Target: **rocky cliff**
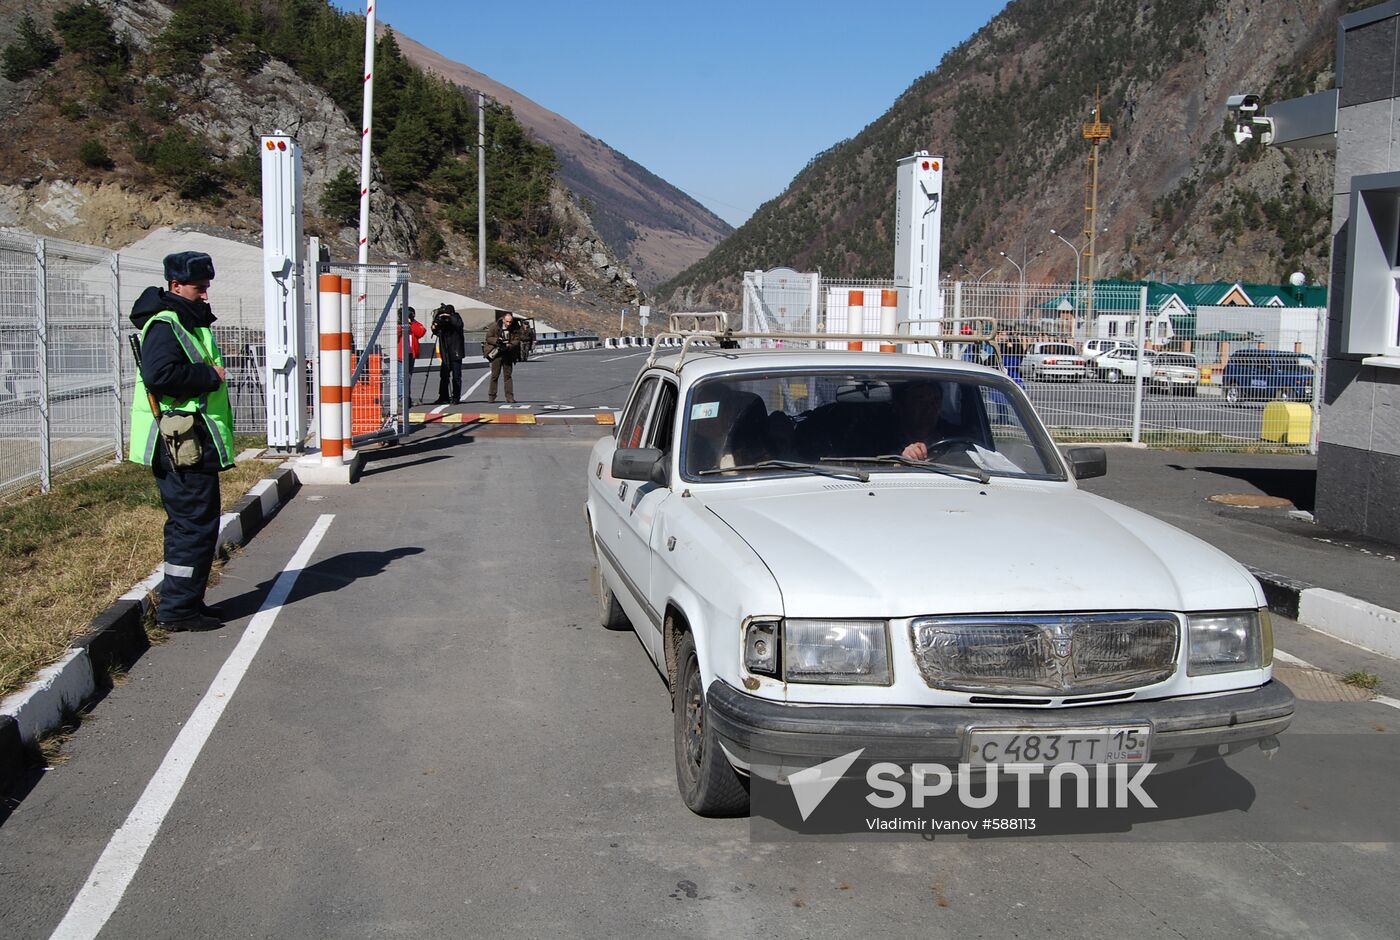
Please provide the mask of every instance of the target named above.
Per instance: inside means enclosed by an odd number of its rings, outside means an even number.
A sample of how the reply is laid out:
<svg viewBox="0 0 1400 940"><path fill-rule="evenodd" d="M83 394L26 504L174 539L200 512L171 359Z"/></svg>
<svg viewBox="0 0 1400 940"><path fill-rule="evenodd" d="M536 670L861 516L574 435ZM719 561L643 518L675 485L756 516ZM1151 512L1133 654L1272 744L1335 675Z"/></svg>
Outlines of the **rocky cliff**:
<svg viewBox="0 0 1400 940"><path fill-rule="evenodd" d="M319 234L339 258L356 254L353 179L358 175L360 134L325 75L310 75L261 46L262 34L229 30L204 34L190 20L214 7L239 12L233 0L93 2L37 0L22 7L0 3L0 46L16 45L24 18L55 42L57 57L29 74L0 79L0 106L10 138L0 154L0 224L110 247L126 245L162 225L207 225L254 233L260 230L260 183L256 145L259 135L280 128L302 143L308 234ZM636 303L639 283L579 206L579 200L544 168L544 199L527 223L540 242L527 251L492 257L500 276L535 279L564 293L612 303ZM396 177L386 175L382 158L375 161L371 197L371 257L420 259L475 268L475 205L447 204L447 195L466 190L474 201L475 185L405 186L401 147ZM208 48L195 52L181 71L172 75L167 62L173 34L188 41L192 27ZM354 33L349 18L320 3L315 11L325 25ZM351 179L351 212L334 211L333 189ZM491 125L506 137L521 133L508 112L497 111ZM493 228L505 227L504 241L512 230L498 205L488 203ZM458 156L447 154L442 165L475 170ZM339 89L345 100L358 93L358 85Z"/></svg>
<svg viewBox="0 0 1400 940"><path fill-rule="evenodd" d="M1070 280L1075 274L1075 253L1049 233L1051 227L1083 241L1087 146L1080 133L1101 86L1104 119L1113 125L1113 137L1101 150L1098 277L1160 275L1173 279L1275 280L1299 269L1315 280L1325 276L1332 158L1321 152L1235 148L1224 128L1226 96L1239 91L1263 92L1272 101L1330 87L1336 18L1344 6L1341 0L1156 0L1130 4L1110 0L1017 0L917 82L860 134L816 156L790 186L701 262L659 290L678 308L736 303L739 272L783 265L835 275L889 277L892 269L895 160L924 148L946 157L941 269L947 277L1002 266L992 277L1016 278L1000 251L1022 262L1030 279Z"/></svg>
<svg viewBox="0 0 1400 940"><path fill-rule="evenodd" d="M398 40L406 59L456 84L509 105L517 118L536 138L552 147L560 160L559 181L590 207L591 220L605 242L634 273L643 287L650 289L700 260L734 229L690 197L602 141L591 136L564 117L545 108L511 88L467 66L451 60L403 35Z"/></svg>

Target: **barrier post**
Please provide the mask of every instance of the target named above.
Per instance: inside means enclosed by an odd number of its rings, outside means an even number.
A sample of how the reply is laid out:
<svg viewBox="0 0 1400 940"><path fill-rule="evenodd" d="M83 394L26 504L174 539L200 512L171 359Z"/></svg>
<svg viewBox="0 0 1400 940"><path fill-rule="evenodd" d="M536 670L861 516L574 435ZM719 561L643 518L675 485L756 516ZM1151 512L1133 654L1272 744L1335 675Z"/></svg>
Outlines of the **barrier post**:
<svg viewBox="0 0 1400 940"><path fill-rule="evenodd" d="M320 392L320 411L319 420L323 463L337 465L343 463L344 447L342 410L350 406L343 401L343 391L341 385L341 357L342 335L341 328L342 280L338 275L321 273L318 279L318 309L319 357L317 375Z"/></svg>
<svg viewBox="0 0 1400 940"><path fill-rule="evenodd" d="M890 335L897 333L898 290L881 290L881 299L880 330L883 334ZM897 352L896 344L883 342L880 345L880 352Z"/></svg>
<svg viewBox="0 0 1400 940"><path fill-rule="evenodd" d="M344 449L348 454L353 452L352 438L353 434L353 418L351 381L353 377L351 354L353 339L351 324L352 320L352 279L348 277L341 277L339 287L340 296L339 301L339 374L343 406L341 414L342 422L341 435Z"/></svg>
<svg viewBox="0 0 1400 940"><path fill-rule="evenodd" d="M864 321L864 292L860 290L849 290L848 296L847 333L859 335L863 333ZM848 351L863 351L863 341L856 340L848 342Z"/></svg>

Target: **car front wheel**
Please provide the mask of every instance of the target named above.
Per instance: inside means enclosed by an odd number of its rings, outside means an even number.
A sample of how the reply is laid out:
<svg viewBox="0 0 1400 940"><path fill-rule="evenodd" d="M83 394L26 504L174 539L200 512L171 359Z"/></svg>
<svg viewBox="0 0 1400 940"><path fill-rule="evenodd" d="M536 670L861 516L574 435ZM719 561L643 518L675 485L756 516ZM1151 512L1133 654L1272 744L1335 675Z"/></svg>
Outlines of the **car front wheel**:
<svg viewBox="0 0 1400 940"><path fill-rule="evenodd" d="M1232 405L1237 405L1240 401L1240 394L1238 386L1232 385L1227 385L1224 391L1225 400Z"/></svg>
<svg viewBox="0 0 1400 940"><path fill-rule="evenodd" d="M1110 369L1105 372L1104 377L1105 381L1111 384L1116 384L1122 379L1122 373L1116 369Z"/></svg>
<svg viewBox="0 0 1400 940"><path fill-rule="evenodd" d="M679 790L687 807L700 816L732 816L747 812L749 796L747 785L725 757L710 722L693 636L687 633L682 636L677 652L677 679L673 710L675 761Z"/></svg>

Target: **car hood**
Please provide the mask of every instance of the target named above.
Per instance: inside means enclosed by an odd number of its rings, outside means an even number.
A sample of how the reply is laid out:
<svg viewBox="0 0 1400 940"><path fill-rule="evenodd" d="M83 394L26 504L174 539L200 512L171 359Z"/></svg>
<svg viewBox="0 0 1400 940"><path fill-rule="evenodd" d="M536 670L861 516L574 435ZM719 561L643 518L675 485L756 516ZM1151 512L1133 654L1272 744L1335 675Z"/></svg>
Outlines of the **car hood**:
<svg viewBox="0 0 1400 940"><path fill-rule="evenodd" d="M1264 604L1261 588L1244 567L1210 545L1151 517L1068 485L994 482L984 486L948 479L914 481L904 478L865 484L831 481L813 489L706 499L707 507L751 546L776 577L787 616L826 617L877 616L895 618L937 613L1025 612L1153 609L1187 611L1248 608Z"/></svg>

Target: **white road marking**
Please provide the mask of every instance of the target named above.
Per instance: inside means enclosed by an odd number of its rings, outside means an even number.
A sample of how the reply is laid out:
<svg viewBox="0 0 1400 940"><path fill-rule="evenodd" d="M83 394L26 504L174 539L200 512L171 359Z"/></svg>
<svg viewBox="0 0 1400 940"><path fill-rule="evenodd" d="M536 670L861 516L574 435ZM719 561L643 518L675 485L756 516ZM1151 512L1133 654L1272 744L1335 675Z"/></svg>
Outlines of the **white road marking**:
<svg viewBox="0 0 1400 940"><path fill-rule="evenodd" d="M634 358L644 355L648 355L648 352L640 352L632 354L600 360L600 362L605 363Z"/></svg>
<svg viewBox="0 0 1400 940"><path fill-rule="evenodd" d="M1400 709L1400 700L1389 696L1377 696L1372 699L1372 701L1389 706L1393 708Z"/></svg>
<svg viewBox="0 0 1400 940"><path fill-rule="evenodd" d="M447 408L451 406L445 403L444 404L437 406L432 409L430 413L435 414L440 414L446 411Z"/></svg>
<svg viewBox="0 0 1400 940"><path fill-rule="evenodd" d="M1304 660L1275 647L1274 654L1276 659L1287 664L1308 669L1318 669L1318 667Z"/></svg>
<svg viewBox="0 0 1400 940"><path fill-rule="evenodd" d="M274 584L260 608L181 731L125 822L116 830L60 924L55 929L51 938L95 938L116 910L202 750L295 585L335 516L329 513L319 517Z"/></svg>
<svg viewBox="0 0 1400 940"><path fill-rule="evenodd" d="M462 396L462 400L469 400L471 395L484 383L489 376L490 372L488 368L467 390Z"/></svg>

